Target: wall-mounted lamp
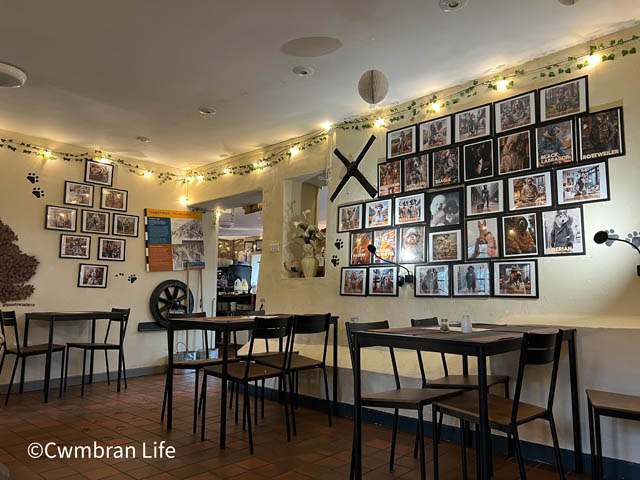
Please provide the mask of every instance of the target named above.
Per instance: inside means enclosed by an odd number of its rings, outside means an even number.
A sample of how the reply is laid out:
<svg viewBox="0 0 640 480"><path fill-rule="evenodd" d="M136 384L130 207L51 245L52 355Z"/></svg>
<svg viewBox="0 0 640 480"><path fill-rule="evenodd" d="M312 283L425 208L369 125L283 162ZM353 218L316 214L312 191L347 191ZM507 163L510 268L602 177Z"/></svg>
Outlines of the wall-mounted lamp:
<svg viewBox="0 0 640 480"><path fill-rule="evenodd" d="M400 287L405 284L413 284L414 278L413 274L404 266L394 262L388 260L381 257L376 254L377 249L374 245L370 244L367 246L367 250L374 256L383 262L388 263L392 265L397 266L407 271L407 274L403 276L398 275L398 286Z"/></svg>
<svg viewBox="0 0 640 480"><path fill-rule="evenodd" d="M629 245L633 248L640 254L640 247L631 241L624 239L618 238L618 235L610 235L610 232L604 231L598 231L594 236L595 243L600 244L604 244L604 243L617 241L625 243Z"/></svg>

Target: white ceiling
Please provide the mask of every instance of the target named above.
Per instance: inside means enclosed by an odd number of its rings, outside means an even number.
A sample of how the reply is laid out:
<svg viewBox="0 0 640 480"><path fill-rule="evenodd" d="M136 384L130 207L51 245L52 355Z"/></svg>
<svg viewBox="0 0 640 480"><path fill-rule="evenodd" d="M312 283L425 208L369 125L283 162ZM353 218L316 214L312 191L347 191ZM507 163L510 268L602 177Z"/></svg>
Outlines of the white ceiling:
<svg viewBox="0 0 640 480"><path fill-rule="evenodd" d="M467 8L449 15L438 9L436 0L182 0L113 0L107 1L65 0L0 1L2 20L0 35L0 60L22 67L30 76L25 88L0 91L0 128L182 167L192 167L220 160L220 154L238 154L314 130L320 122L365 112L367 107L357 94L357 81L363 72L374 67L385 72L391 83L387 103L419 96L483 75L501 65L512 65L633 24L640 18L639 0L583 0L569 8L554 0L470 0ZM343 47L326 56L301 58L287 55L279 49L286 41L307 36L327 36L339 39ZM317 71L311 78L298 78L290 70L297 65L309 65ZM217 115L206 118L197 112L202 105L217 109ZM139 135L151 137L151 143L145 145L134 139Z"/></svg>

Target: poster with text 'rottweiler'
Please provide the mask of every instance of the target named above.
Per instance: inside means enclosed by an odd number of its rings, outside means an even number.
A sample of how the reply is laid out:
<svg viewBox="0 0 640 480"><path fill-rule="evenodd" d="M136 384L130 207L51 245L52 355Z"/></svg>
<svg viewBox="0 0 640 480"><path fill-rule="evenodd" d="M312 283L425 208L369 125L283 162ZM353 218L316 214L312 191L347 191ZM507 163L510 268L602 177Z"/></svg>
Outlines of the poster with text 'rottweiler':
<svg viewBox="0 0 640 480"><path fill-rule="evenodd" d="M189 268L204 268L204 237L201 212L151 209L145 209L146 268L148 272L159 271L180 271L186 269L188 261Z"/></svg>

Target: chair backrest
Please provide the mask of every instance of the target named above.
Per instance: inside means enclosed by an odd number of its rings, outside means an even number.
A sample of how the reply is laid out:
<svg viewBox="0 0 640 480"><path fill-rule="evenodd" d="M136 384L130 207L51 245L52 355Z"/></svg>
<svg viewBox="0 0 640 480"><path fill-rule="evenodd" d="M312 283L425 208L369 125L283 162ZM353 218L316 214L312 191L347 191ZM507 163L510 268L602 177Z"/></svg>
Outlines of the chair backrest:
<svg viewBox="0 0 640 480"><path fill-rule="evenodd" d="M385 320L376 322L360 323L345 322L345 324L351 360L353 369L355 354L355 349L353 343L353 333L356 332L374 330L389 328L389 322ZM396 360L393 348L389 346L389 351L393 369L396 388L400 389L400 383Z"/></svg>
<svg viewBox="0 0 640 480"><path fill-rule="evenodd" d="M411 323L412 327L432 327L439 326L438 317L432 317L417 319L411 319ZM424 389L427 383L426 373L424 367L421 351L417 351L417 353L422 380L422 385ZM441 352L441 359L445 376L449 375L445 354Z"/></svg>
<svg viewBox="0 0 640 480"><path fill-rule="evenodd" d="M558 368L563 336L563 330L558 330L548 333L524 333L522 345L512 413L512 422L516 422L525 369L526 365L545 365L552 364L552 370L549 385L549 393L547 407L549 411L552 409L554 399Z"/></svg>
<svg viewBox="0 0 640 480"><path fill-rule="evenodd" d="M111 311L115 313L125 313L124 319L124 323L123 340L126 335L126 331L127 329L130 312L130 308L125 309L117 308L112 308ZM108 323L105 335L104 342L105 344L108 343L108 339L112 322L119 322L119 320L110 319Z"/></svg>
<svg viewBox="0 0 640 480"><path fill-rule="evenodd" d="M9 343L6 332L9 327L13 327L13 332L17 350L20 354L20 341L17 324L17 319L15 311L0 311L0 328L3 336L5 340L5 350L8 349Z"/></svg>
<svg viewBox="0 0 640 480"><path fill-rule="evenodd" d="M245 378L247 378L249 371L249 367L252 360L254 343L256 339L265 339L266 342L270 339L286 339L286 345L284 349L283 362L281 368L284 371L289 364L292 342L291 342L293 326L293 316L281 316L279 317L255 317L246 361Z"/></svg>
<svg viewBox="0 0 640 480"><path fill-rule="evenodd" d="M322 362L325 363L327 350L331 317L331 313L325 314L316 314L294 315L293 323L292 346L292 352L296 335L301 334L312 334L325 333L324 337L323 356Z"/></svg>

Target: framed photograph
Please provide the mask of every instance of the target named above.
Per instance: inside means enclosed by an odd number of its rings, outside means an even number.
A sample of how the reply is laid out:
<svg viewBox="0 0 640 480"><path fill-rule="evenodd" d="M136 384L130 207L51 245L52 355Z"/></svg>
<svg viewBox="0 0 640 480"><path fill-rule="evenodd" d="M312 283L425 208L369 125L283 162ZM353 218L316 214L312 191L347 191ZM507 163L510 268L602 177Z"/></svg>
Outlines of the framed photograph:
<svg viewBox="0 0 640 480"><path fill-rule="evenodd" d="M378 164L378 196L382 197L399 193L402 191L401 172L401 168L402 160L396 160L394 161L389 161L384 163Z"/></svg>
<svg viewBox="0 0 640 480"><path fill-rule="evenodd" d="M466 256L467 260L475 260L499 258L500 254L499 241L500 236L499 232L498 219L494 217L469 220L466 223Z"/></svg>
<svg viewBox="0 0 640 480"><path fill-rule="evenodd" d="M606 161L601 163L590 164L557 170L556 175L557 203L559 205L574 203L579 203L601 201L609 200L609 191L608 168Z"/></svg>
<svg viewBox="0 0 640 480"><path fill-rule="evenodd" d="M416 153L416 143L415 138L416 126L414 125L387 132L386 136L387 142L387 159L391 159Z"/></svg>
<svg viewBox="0 0 640 480"><path fill-rule="evenodd" d="M531 143L531 131L527 130L497 138L498 158L498 171L499 175L505 175L531 169L532 164Z"/></svg>
<svg viewBox="0 0 640 480"><path fill-rule="evenodd" d="M588 111L587 75L576 79L570 80L547 87L539 89L540 121L544 122L571 115L577 114Z"/></svg>
<svg viewBox="0 0 640 480"><path fill-rule="evenodd" d="M107 288L108 266L106 265L81 264L79 266L78 287L95 288Z"/></svg>
<svg viewBox="0 0 640 480"><path fill-rule="evenodd" d="M422 263L426 262L426 230L425 226L421 225L419 226L403 227L399 229L399 250L397 263Z"/></svg>
<svg viewBox="0 0 640 480"><path fill-rule="evenodd" d="M395 216L395 225L400 225L413 223L424 222L425 217L424 210L424 193L417 194L400 197L395 197L395 206L394 210Z"/></svg>
<svg viewBox="0 0 640 480"><path fill-rule="evenodd" d="M482 263L469 263L453 265L453 297L489 297L491 294L491 284L490 265L487 261Z"/></svg>
<svg viewBox="0 0 640 480"><path fill-rule="evenodd" d="M65 181L64 200L64 204L93 208L94 185L92 185L69 181Z"/></svg>
<svg viewBox="0 0 640 480"><path fill-rule="evenodd" d="M139 216L121 214L113 213L113 224L112 235L134 237L138 237L139 227Z"/></svg>
<svg viewBox="0 0 640 480"><path fill-rule="evenodd" d="M428 158L428 154L424 154L419 156L411 157L404 159L404 192L409 192L417 190L425 190L428 186L428 167L429 163Z"/></svg>
<svg viewBox="0 0 640 480"><path fill-rule="evenodd" d="M462 234L461 230L449 230L451 231L430 232L428 245L429 251L429 262L432 263L441 262L462 261Z"/></svg>
<svg viewBox="0 0 640 480"><path fill-rule="evenodd" d="M446 146L451 144L452 136L452 119L451 115L442 117L420 123L418 127L420 142L420 150L425 151Z"/></svg>
<svg viewBox="0 0 640 480"><path fill-rule="evenodd" d="M100 208L108 210L114 210L126 212L127 211L128 197L128 191L122 190L106 187L102 187L101 192L101 204Z"/></svg>
<svg viewBox="0 0 640 480"><path fill-rule="evenodd" d="M392 225L392 199L379 199L366 203L366 210L365 225L366 229L380 227L388 227Z"/></svg>
<svg viewBox="0 0 640 480"><path fill-rule="evenodd" d="M429 227L439 227L460 225L461 219L461 211L463 204L462 196L463 192L462 188L457 188L453 189L438 191L429 193L428 197L430 216Z"/></svg>
<svg viewBox="0 0 640 480"><path fill-rule="evenodd" d="M59 258L84 259L90 259L90 253L91 237L87 236L60 234L60 245Z"/></svg>
<svg viewBox="0 0 640 480"><path fill-rule="evenodd" d="M536 123L536 109L535 100L536 92L532 91L524 94L513 97L494 103L496 124L496 133L500 133L511 130L532 125Z"/></svg>
<svg viewBox="0 0 640 480"><path fill-rule="evenodd" d="M343 267L341 270L341 274L340 295L347 296L366 296L367 280L367 268L359 268Z"/></svg>
<svg viewBox="0 0 640 480"><path fill-rule="evenodd" d="M576 206L565 209L549 210L542 212L543 255L580 255L585 253L584 226L581 206Z"/></svg>
<svg viewBox="0 0 640 480"><path fill-rule="evenodd" d="M474 181L494 176L493 141L491 139L466 145L463 147L464 157L464 175L465 181Z"/></svg>
<svg viewBox="0 0 640 480"><path fill-rule="evenodd" d="M494 262L494 296L503 297L514 297L539 298L538 287L538 281L537 260L518 260L520 261L498 262Z"/></svg>
<svg viewBox="0 0 640 480"><path fill-rule="evenodd" d="M459 147L452 147L433 152L431 162L432 175L431 176L431 187L434 188L452 185L460 183L460 152Z"/></svg>
<svg viewBox="0 0 640 480"><path fill-rule="evenodd" d="M480 138L491 135L491 104L481 106L472 108L455 114L454 126L455 136L455 143Z"/></svg>
<svg viewBox="0 0 640 480"><path fill-rule="evenodd" d="M414 296L419 297L451 297L450 282L450 269L449 265L416 265L414 277Z"/></svg>
<svg viewBox="0 0 640 480"><path fill-rule="evenodd" d="M393 262L397 262L397 229L391 229L377 230L373 232L373 241L376 248L376 255L385 260ZM372 254L371 263L380 264L384 262Z"/></svg>
<svg viewBox="0 0 640 480"><path fill-rule="evenodd" d="M243 244L243 251L246 252L253 252L254 248L254 242L252 241L244 241Z"/></svg>
<svg viewBox="0 0 640 480"><path fill-rule="evenodd" d="M622 112L622 107L617 107L583 116L578 119L579 143L579 157L581 161L588 161L625 155L624 130Z"/></svg>
<svg viewBox="0 0 640 480"><path fill-rule="evenodd" d="M354 205L347 205L338 207L338 223L337 232L340 233L355 230L359 230L363 228L362 217L363 204L356 204Z"/></svg>
<svg viewBox="0 0 640 480"><path fill-rule="evenodd" d="M113 182L114 165L110 164L97 162L92 160L86 160L85 169L85 182L109 186L112 186Z"/></svg>
<svg viewBox="0 0 640 480"><path fill-rule="evenodd" d="M398 296L398 291L397 277L398 275L398 267L394 266L378 266L376 267L370 267L368 274L368 294L371 296Z"/></svg>
<svg viewBox="0 0 640 480"><path fill-rule="evenodd" d="M568 119L536 128L536 167L541 168L567 164L575 161L574 123L572 119Z"/></svg>
<svg viewBox="0 0 640 480"><path fill-rule="evenodd" d="M466 186L466 216L485 215L504 212L504 201L503 180L493 181L470 185Z"/></svg>
<svg viewBox="0 0 640 480"><path fill-rule="evenodd" d="M67 231L75 232L77 228L77 214L78 210L74 208L61 207L50 205L46 205L45 225L45 229Z"/></svg>
<svg viewBox="0 0 640 480"><path fill-rule="evenodd" d="M122 239L118 239L99 237L98 256L98 260L115 261L125 261L126 240Z"/></svg>
<svg viewBox="0 0 640 480"><path fill-rule="evenodd" d="M371 264L371 255L367 248L373 241L372 236L372 232L359 232L350 234L350 265L367 265Z"/></svg>
<svg viewBox="0 0 640 480"><path fill-rule="evenodd" d="M105 212L85 210L82 210L82 217L81 232L86 233L109 234L109 213Z"/></svg>
<svg viewBox="0 0 640 480"><path fill-rule="evenodd" d="M553 188L551 182L552 181L551 172L533 172L528 175L507 178L507 182L508 202L510 211L553 206L552 195Z"/></svg>
<svg viewBox="0 0 640 480"><path fill-rule="evenodd" d="M257 252L261 252L262 250L262 239L260 239L255 241L255 249Z"/></svg>
<svg viewBox="0 0 640 480"><path fill-rule="evenodd" d="M537 256L539 252L538 243L538 238L537 215L534 213L526 213L518 215L506 216L502 217L502 223L504 257L533 256Z"/></svg>

